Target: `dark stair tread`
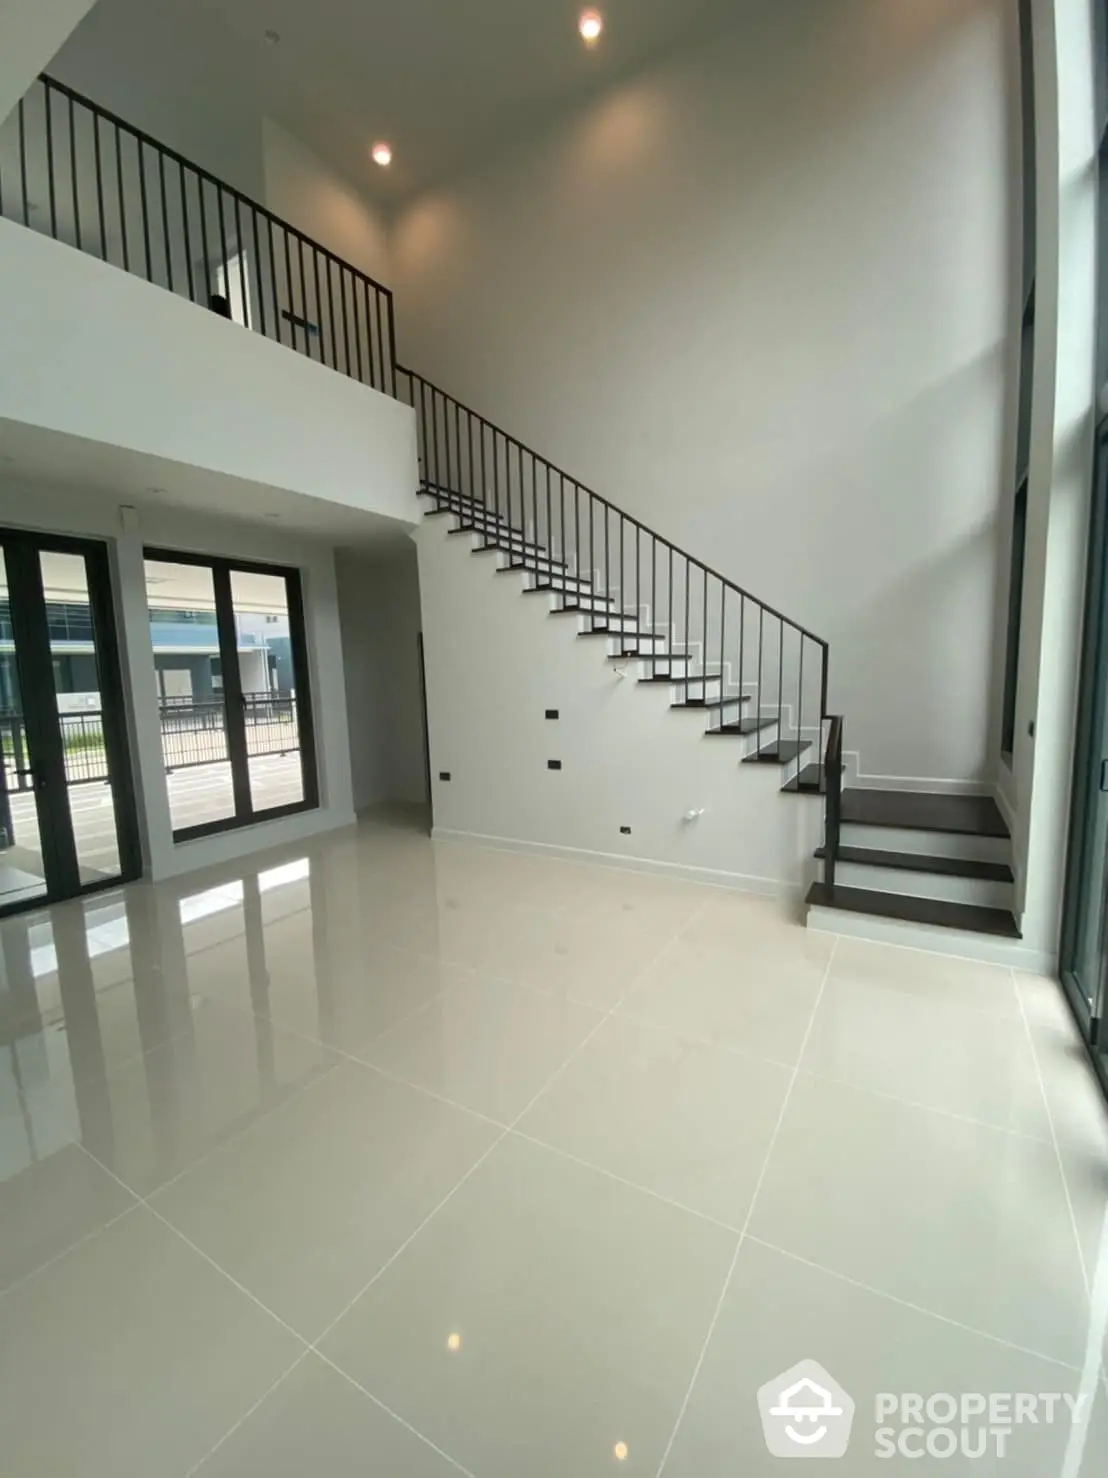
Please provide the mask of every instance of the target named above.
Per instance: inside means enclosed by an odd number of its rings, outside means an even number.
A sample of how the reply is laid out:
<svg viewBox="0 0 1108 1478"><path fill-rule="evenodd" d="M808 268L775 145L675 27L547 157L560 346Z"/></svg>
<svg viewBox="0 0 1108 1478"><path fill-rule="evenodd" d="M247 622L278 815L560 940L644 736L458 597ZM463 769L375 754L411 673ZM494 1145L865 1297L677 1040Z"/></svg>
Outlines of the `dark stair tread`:
<svg viewBox="0 0 1108 1478"><path fill-rule="evenodd" d="M1013 916L1007 910L847 887L816 882L809 890L806 901L808 905L833 908L845 911L1015 939L1022 937Z"/></svg>
<svg viewBox="0 0 1108 1478"><path fill-rule="evenodd" d="M756 763L770 764L771 763L786 764L811 747L811 741L780 740L746 757L743 763L747 764Z"/></svg>
<svg viewBox="0 0 1108 1478"><path fill-rule="evenodd" d="M689 699L669 705L674 709L687 709L708 710L729 707L735 704L744 703L751 701L751 695L743 695L710 700L698 699ZM683 685L685 679L679 679L679 684Z"/></svg>
<svg viewBox="0 0 1108 1478"><path fill-rule="evenodd" d="M847 823L981 836L1008 839L1009 831L995 802L991 797L912 792L848 789L842 795L842 822Z"/></svg>
<svg viewBox="0 0 1108 1478"><path fill-rule="evenodd" d="M1007 864L969 859L905 853L865 848L840 846L837 862L881 867L890 869L1008 883L1014 882L1014 874ZM817 859L824 859L826 849L821 846L814 854Z"/></svg>
<svg viewBox="0 0 1108 1478"><path fill-rule="evenodd" d="M608 639L626 636L632 636L637 633L624 630L610 630L606 628L595 628L588 631L578 633L578 638L587 638L604 637ZM553 615L566 614L581 614L577 612L558 609L550 613ZM642 636L649 636L649 633L643 632ZM634 660L632 658L616 660Z"/></svg>
<svg viewBox="0 0 1108 1478"><path fill-rule="evenodd" d="M784 793L826 794L826 787L823 766L817 762L804 767L781 788Z"/></svg>
<svg viewBox="0 0 1108 1478"><path fill-rule="evenodd" d="M736 722L724 724L706 731L707 737L737 737L748 736L776 726L778 720L774 718L764 718L748 717Z"/></svg>
<svg viewBox="0 0 1108 1478"><path fill-rule="evenodd" d="M688 680L683 672L682 673L672 674L653 673L649 676L637 679L640 683L649 684L664 684L685 686ZM671 659L658 657L658 662L667 661ZM625 660L637 660L633 658Z"/></svg>

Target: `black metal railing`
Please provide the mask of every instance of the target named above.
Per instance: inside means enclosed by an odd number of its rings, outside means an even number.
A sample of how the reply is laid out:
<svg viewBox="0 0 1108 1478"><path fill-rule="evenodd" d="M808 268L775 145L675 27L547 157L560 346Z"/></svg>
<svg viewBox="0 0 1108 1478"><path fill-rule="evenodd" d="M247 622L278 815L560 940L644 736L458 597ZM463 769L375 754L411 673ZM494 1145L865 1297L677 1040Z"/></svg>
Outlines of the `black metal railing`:
<svg viewBox="0 0 1108 1478"><path fill-rule="evenodd" d="M758 735L767 750L816 761L815 779L801 788L828 787L827 825L837 833L841 788L841 731L828 712L829 643L603 498L419 374L397 365L392 293L257 203L68 87L42 76L0 130L0 213L185 296L414 407L417 425L421 489L465 514L468 525L485 532L543 587L560 593L564 607L586 614L592 629L623 637L622 652L649 662L650 676L678 687L681 706L711 711L715 730ZM163 704L163 742L177 745L172 769L227 758L221 699L208 706L190 702L191 719ZM250 753L280 753L297 724L294 699L289 711L252 725L257 743L282 746ZM838 738L838 799L832 800L830 744Z"/></svg>
<svg viewBox="0 0 1108 1478"><path fill-rule="evenodd" d="M825 813L824 862L824 882L829 887L834 887L836 871L841 842L843 771L843 718L837 714L829 718L827 745L824 766L826 792Z"/></svg>
<svg viewBox="0 0 1108 1478"><path fill-rule="evenodd" d="M221 696L208 699L164 698L159 706L164 765L168 772L207 764L226 762L229 758L225 701ZM290 693L248 692L243 694L243 712L246 729L247 753L249 757L276 756L299 752L299 728L296 696Z"/></svg>
<svg viewBox="0 0 1108 1478"><path fill-rule="evenodd" d="M42 76L0 126L0 213L191 300L383 392L395 394L394 318L392 292L240 192L65 85Z"/></svg>
<svg viewBox="0 0 1108 1478"><path fill-rule="evenodd" d="M679 687L682 705L711 709L721 730L765 734L766 747L791 741L810 744L819 760L827 715L828 643L634 518L414 371L397 366L400 394L416 411L422 488L466 514L471 525L511 552L512 562L535 576L535 583L562 594L564 606L590 616L593 629L624 635L623 650L650 663L650 675Z"/></svg>

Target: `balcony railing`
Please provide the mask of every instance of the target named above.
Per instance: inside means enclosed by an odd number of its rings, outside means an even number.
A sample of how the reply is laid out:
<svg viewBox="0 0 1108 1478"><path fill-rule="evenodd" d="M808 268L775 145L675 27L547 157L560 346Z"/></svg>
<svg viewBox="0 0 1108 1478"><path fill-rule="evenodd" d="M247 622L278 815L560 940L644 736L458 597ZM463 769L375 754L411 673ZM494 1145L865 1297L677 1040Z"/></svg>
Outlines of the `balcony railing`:
<svg viewBox="0 0 1108 1478"><path fill-rule="evenodd" d="M389 290L237 190L68 87L43 76L0 126L0 214L146 279L387 394L396 393L393 300Z"/></svg>

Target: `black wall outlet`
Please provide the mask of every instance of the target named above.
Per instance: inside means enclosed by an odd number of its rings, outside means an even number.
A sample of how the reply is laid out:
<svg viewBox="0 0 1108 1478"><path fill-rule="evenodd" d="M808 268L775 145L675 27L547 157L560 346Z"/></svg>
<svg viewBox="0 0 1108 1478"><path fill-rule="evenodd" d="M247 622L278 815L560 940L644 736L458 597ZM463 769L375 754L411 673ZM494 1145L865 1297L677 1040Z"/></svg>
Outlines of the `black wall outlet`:
<svg viewBox="0 0 1108 1478"><path fill-rule="evenodd" d="M547 709L545 712L545 718L548 720L559 720L559 710L555 709Z"/></svg>
<svg viewBox="0 0 1108 1478"><path fill-rule="evenodd" d="M558 771L562 770L562 762L559 760L548 760L548 769Z"/></svg>
<svg viewBox="0 0 1108 1478"><path fill-rule="evenodd" d="M439 780L445 782L451 781L451 772L444 771L439 773Z"/></svg>
<svg viewBox="0 0 1108 1478"><path fill-rule="evenodd" d="M624 835L632 835L632 827L624 825L620 827L620 833Z"/></svg>

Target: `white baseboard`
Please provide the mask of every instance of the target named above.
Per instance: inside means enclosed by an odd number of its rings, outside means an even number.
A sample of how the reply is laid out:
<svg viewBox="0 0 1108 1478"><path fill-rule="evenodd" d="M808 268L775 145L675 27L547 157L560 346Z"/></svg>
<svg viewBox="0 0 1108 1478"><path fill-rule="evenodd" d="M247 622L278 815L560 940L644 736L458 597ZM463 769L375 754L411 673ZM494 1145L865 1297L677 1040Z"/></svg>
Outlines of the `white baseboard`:
<svg viewBox="0 0 1108 1478"><path fill-rule="evenodd" d="M674 877L716 887L771 897L799 899L802 895L795 883L733 873L655 859L631 857L528 840L495 836L436 827L431 832L433 840L457 841L502 850L554 857L569 861L586 862L618 870Z"/></svg>

